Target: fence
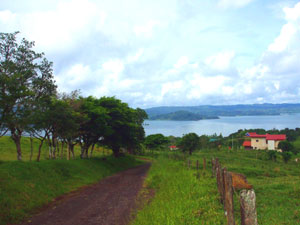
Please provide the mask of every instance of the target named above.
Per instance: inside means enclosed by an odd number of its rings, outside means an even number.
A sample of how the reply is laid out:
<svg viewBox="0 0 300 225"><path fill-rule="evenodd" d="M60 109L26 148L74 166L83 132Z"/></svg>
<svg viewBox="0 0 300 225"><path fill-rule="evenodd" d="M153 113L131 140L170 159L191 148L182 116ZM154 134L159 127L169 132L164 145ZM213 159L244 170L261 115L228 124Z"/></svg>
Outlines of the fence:
<svg viewBox="0 0 300 225"><path fill-rule="evenodd" d="M211 160L212 166L212 176L216 178L217 188L220 195L220 202L223 204L224 210L228 225L235 225L234 210L234 204L233 197L235 192L240 191L239 196L241 219L241 225L257 225L256 198L255 192L253 189L252 185L250 185L244 175L227 171L226 167L222 168L218 158ZM199 170L199 162L197 159L196 163L197 177L199 177L198 168ZM204 157L203 162L203 170L206 170L206 160ZM192 163L190 159L186 162L189 169L190 169Z"/></svg>

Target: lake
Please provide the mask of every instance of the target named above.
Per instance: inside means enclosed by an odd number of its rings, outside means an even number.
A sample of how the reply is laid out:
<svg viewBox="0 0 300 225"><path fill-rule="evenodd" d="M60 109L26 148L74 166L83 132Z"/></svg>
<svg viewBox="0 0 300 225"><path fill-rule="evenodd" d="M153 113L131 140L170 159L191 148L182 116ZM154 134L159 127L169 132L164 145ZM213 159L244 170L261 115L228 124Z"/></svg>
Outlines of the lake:
<svg viewBox="0 0 300 225"><path fill-rule="evenodd" d="M144 126L146 135L160 133L166 136L172 135L180 137L184 134L192 132L202 135L202 134L211 135L215 133L219 135L220 133L224 136L228 136L228 135L237 131L240 129L247 129L262 128L268 130L275 128L280 130L286 128L294 129L295 128L300 127L300 114L281 114L283 115L269 116L247 116L225 117L220 117L220 119L212 120L186 121L157 121L146 120L144 124L149 124Z"/></svg>

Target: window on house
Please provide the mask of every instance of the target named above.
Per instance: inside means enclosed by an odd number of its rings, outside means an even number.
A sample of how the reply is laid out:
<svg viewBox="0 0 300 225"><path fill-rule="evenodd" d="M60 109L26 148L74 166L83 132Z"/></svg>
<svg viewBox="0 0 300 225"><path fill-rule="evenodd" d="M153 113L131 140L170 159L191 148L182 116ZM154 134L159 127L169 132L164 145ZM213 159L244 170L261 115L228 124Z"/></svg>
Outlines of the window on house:
<svg viewBox="0 0 300 225"><path fill-rule="evenodd" d="M259 140L256 140L256 142L259 142Z"/></svg>

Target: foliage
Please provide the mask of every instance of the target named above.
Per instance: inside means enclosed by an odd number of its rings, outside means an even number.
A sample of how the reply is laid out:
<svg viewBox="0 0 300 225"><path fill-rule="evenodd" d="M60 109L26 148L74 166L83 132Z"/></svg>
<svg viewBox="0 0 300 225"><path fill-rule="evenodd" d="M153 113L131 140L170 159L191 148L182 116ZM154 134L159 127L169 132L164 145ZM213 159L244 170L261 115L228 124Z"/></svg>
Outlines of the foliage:
<svg viewBox="0 0 300 225"><path fill-rule="evenodd" d="M277 152L274 150L268 150L267 153L269 160L276 161L277 157Z"/></svg>
<svg viewBox="0 0 300 225"><path fill-rule="evenodd" d="M141 196L149 195L149 192L156 194L153 197L137 214L136 218L131 225L173 224L226 224L226 220L222 206L219 202L219 197L215 183L215 179L211 178L211 176L202 174L201 179L197 179L194 170L189 170L185 167L183 165L182 161L171 160L165 157L161 155L154 161L146 179L145 186L147 187L142 191Z"/></svg>
<svg viewBox="0 0 300 225"><path fill-rule="evenodd" d="M99 105L104 108L105 108L108 118L106 122L109 129L103 136L101 142L111 148L115 156L118 157L121 148L130 149L136 148L144 140L145 134L144 129L142 125L145 118L147 118L147 114L141 109L133 109L129 107L127 103L124 103L120 100L113 97L102 97L99 101Z"/></svg>
<svg viewBox="0 0 300 225"><path fill-rule="evenodd" d="M20 222L46 204L50 202L57 197L83 186L97 182L103 178L117 172L134 166L140 164L140 162L131 157L126 156L121 158L107 157L105 161L100 158L94 158L88 161L79 159L70 161L62 160L44 160L40 162L1 162L0 167L0 224L14 224Z"/></svg>
<svg viewBox="0 0 300 225"><path fill-rule="evenodd" d="M282 150L284 152L292 152L294 151L294 147L290 142L286 141L282 141L278 144L278 148Z"/></svg>
<svg viewBox="0 0 300 225"><path fill-rule="evenodd" d="M56 90L52 73L52 63L47 60L43 55L43 53L37 53L33 50L34 42L30 42L23 38L19 44L16 39L17 32L13 33L0 33L0 116L1 114L0 123L1 129L6 128L10 131L12 138L16 145L19 161L22 157L20 143L21 137L24 131L26 131L30 126L29 122L31 118L32 113L39 103L46 101L55 94Z"/></svg>
<svg viewBox="0 0 300 225"><path fill-rule="evenodd" d="M286 164L292 157L292 153L287 151L288 152L282 152L281 154L284 161Z"/></svg>
<svg viewBox="0 0 300 225"><path fill-rule="evenodd" d="M191 155L194 150L199 147L199 136L195 133L190 133L183 136L180 144L180 148L181 148L183 152L188 151L190 155Z"/></svg>
<svg viewBox="0 0 300 225"><path fill-rule="evenodd" d="M145 144L147 148L152 149L154 149L162 147L169 142L168 137L167 139L164 135L160 134L155 134L151 135L148 135L145 139L144 144Z"/></svg>

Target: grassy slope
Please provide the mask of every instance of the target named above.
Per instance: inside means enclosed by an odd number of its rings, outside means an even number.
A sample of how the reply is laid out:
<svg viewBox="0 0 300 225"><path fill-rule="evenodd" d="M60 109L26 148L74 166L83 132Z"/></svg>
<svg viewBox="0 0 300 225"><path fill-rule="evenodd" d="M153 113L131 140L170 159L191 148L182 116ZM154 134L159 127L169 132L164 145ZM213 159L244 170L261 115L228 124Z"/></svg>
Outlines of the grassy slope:
<svg viewBox="0 0 300 225"><path fill-rule="evenodd" d="M128 156L117 159L109 156L103 161L99 156L103 154L98 152L98 157L84 160L77 159L68 161L64 159L60 160L43 160L40 162L18 162L13 160L16 156L13 144L7 137L0 138L0 224L14 223L18 222L27 217L43 205L51 201L58 196L77 189L78 187L94 183L104 177L141 163L133 158ZM29 158L28 140L25 137L23 141L23 154L25 159ZM43 151L43 158L47 157L46 148Z"/></svg>
<svg viewBox="0 0 300 225"><path fill-rule="evenodd" d="M136 219L131 223L134 225L153 225L162 224L166 225L195 224L212 224L216 225L221 224L226 224L222 208L218 201L218 195L214 179L212 179L208 172L206 175L202 173L201 178L197 179L193 170L189 170L183 166L183 162L171 160L161 157L159 157L153 164L149 172L146 182L147 187L155 189L155 196L149 205L146 205L142 210L138 212Z"/></svg>
<svg viewBox="0 0 300 225"><path fill-rule="evenodd" d="M194 167L190 171L183 167L183 161L175 162L164 160L159 160L152 165L146 184L156 190L156 194L152 202L139 212L133 225L144 224L225 224L221 205L217 201L218 197L216 186L216 180L210 178L211 170L211 164L210 159L213 157L218 157L222 165L230 171L246 174L248 180L254 187L257 199L257 203L258 223L266 225L279 225L283 224L288 225L300 224L300 165L292 161L286 164L282 160L279 155L276 163L268 160L266 152L262 151L233 151L203 150L193 154L191 158ZM202 171L202 164L204 156L207 160L207 173L209 176L201 176L200 180L195 180L195 164L196 160L200 160L200 168ZM240 224L239 194L237 191L234 196L235 204L235 210L236 224ZM182 155L177 153L171 153L178 158Z"/></svg>
<svg viewBox="0 0 300 225"><path fill-rule="evenodd" d="M237 172L246 175L248 180L254 187L256 193L257 201L258 223L266 225L283 224L300 224L300 172L299 174L300 165L292 161L287 164L286 165L279 156L277 162L269 161L264 151L247 151L233 152L229 153L225 151L203 151L192 156L194 160L199 159L200 161L204 157L211 160L211 157L219 157L222 166L226 166L229 171ZM235 212L236 218L239 222L240 217L239 213L238 192L235 195Z"/></svg>

